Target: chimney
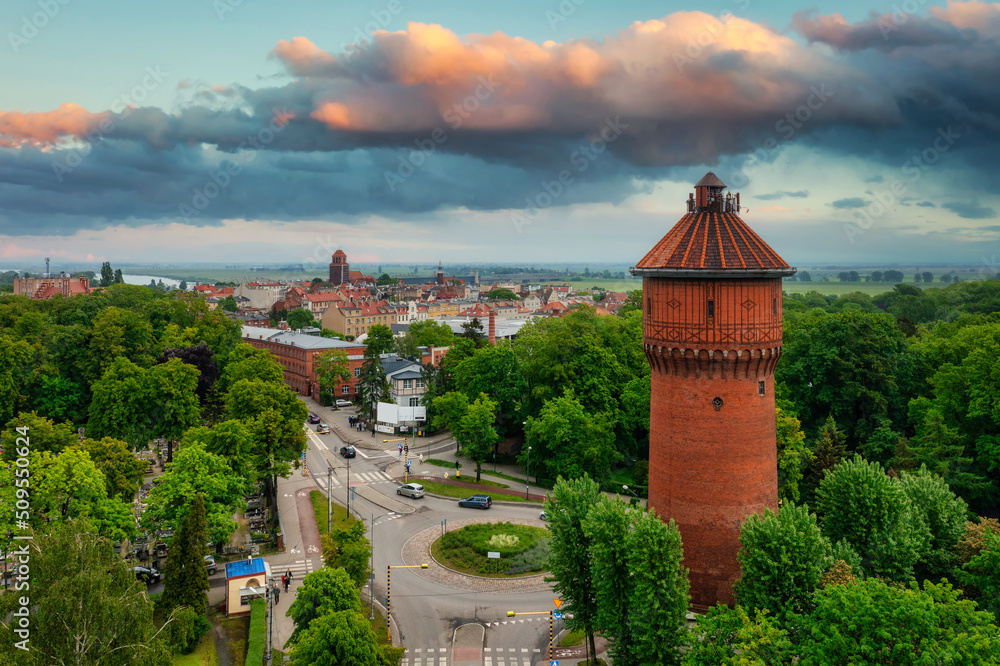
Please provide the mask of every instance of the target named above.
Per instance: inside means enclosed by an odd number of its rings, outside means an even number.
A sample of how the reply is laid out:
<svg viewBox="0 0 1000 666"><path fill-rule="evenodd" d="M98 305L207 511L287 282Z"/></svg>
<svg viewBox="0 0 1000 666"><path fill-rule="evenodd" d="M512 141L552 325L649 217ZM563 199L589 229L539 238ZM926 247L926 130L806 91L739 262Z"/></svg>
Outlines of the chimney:
<svg viewBox="0 0 1000 666"><path fill-rule="evenodd" d="M489 314L489 345L495 346L496 342L495 327L495 313L491 310Z"/></svg>

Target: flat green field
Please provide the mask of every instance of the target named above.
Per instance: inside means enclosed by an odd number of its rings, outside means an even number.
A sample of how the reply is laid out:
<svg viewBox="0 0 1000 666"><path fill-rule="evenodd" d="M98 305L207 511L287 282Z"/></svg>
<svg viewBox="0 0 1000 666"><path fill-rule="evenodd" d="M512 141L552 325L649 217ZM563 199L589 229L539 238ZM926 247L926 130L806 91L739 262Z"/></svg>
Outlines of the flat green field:
<svg viewBox="0 0 1000 666"><path fill-rule="evenodd" d="M874 296L874 295L892 291L894 284L884 283L849 282L823 282L819 281L807 282L792 281L784 280L782 286L783 291L787 293L804 293L815 291L825 295L841 295L854 292L859 292ZM925 286L921 283L914 286L921 287ZM929 286L940 286L936 283ZM911 281L906 284L915 284Z"/></svg>

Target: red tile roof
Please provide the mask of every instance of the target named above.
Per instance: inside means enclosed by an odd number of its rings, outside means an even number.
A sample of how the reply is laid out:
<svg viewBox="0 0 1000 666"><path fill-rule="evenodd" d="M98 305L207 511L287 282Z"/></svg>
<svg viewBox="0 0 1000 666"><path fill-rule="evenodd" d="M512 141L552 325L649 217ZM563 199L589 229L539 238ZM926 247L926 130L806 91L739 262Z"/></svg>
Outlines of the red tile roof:
<svg viewBox="0 0 1000 666"><path fill-rule="evenodd" d="M725 271L790 271L790 266L736 214L729 212L693 212L686 215L636 264L635 269L663 269Z"/></svg>

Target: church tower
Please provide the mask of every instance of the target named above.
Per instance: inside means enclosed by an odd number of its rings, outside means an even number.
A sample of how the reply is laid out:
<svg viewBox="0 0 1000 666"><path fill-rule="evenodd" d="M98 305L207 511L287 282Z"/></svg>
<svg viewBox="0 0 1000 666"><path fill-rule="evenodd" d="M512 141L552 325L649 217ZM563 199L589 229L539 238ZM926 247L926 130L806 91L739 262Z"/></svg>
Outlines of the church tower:
<svg viewBox="0 0 1000 666"><path fill-rule="evenodd" d="M346 253L339 249L332 255L331 263L329 265L329 282L335 286L350 282L350 272L349 265Z"/></svg>
<svg viewBox="0 0 1000 666"><path fill-rule="evenodd" d="M777 510L776 424L773 373L782 351L782 278L796 273L740 217L740 194L722 193L727 186L711 171L697 183L687 202L687 213L630 271L643 279L643 326L644 350L651 368L649 504L663 520L673 519L680 529L684 551L684 564L690 571L692 604L704 606L735 603L732 588L740 573L737 558L741 525L748 516L768 508Z"/></svg>

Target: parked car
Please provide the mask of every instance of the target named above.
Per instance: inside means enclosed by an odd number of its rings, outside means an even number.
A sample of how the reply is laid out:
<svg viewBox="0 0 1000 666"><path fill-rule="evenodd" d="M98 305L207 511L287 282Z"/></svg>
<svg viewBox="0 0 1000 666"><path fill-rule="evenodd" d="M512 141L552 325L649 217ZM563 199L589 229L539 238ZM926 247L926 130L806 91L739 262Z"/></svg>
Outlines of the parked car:
<svg viewBox="0 0 1000 666"><path fill-rule="evenodd" d="M425 492L424 487L420 484L414 483L410 483L399 487L397 490L397 494L403 496L407 496L415 499L424 497Z"/></svg>
<svg viewBox="0 0 1000 666"><path fill-rule="evenodd" d="M217 566L213 556L207 554L204 558L208 574L213 576L217 571Z"/></svg>
<svg viewBox="0 0 1000 666"><path fill-rule="evenodd" d="M475 508L484 510L490 508L492 501L490 497L486 495L473 495L458 502L459 507L464 507Z"/></svg>
<svg viewBox="0 0 1000 666"><path fill-rule="evenodd" d="M348 445L346 446L342 446L339 451L341 456L345 458L352 458L356 457L356 449L352 446Z"/></svg>
<svg viewBox="0 0 1000 666"><path fill-rule="evenodd" d="M339 408L349 407L352 406L352 402L342 399L337 399L336 402L336 406Z"/></svg>
<svg viewBox="0 0 1000 666"><path fill-rule="evenodd" d="M319 424L321 421L320 417L316 414L310 413L308 419L308 423L313 424Z"/></svg>
<svg viewBox="0 0 1000 666"><path fill-rule="evenodd" d="M320 423L316 428L316 432L320 434L329 434L331 431L330 427L324 423Z"/></svg>
<svg viewBox="0 0 1000 666"><path fill-rule="evenodd" d="M138 580L146 582L148 584L159 582L162 576L160 572L154 567L134 566L133 569Z"/></svg>

